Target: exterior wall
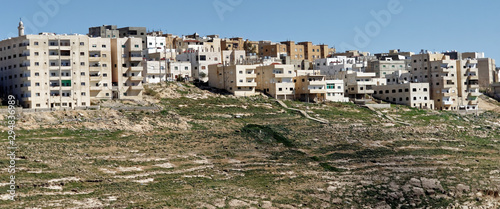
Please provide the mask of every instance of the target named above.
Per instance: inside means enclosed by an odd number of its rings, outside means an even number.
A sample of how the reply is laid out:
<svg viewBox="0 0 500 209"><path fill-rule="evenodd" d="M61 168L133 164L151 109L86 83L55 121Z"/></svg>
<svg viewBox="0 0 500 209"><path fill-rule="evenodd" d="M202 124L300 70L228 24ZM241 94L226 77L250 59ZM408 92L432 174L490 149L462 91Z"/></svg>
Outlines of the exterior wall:
<svg viewBox="0 0 500 209"><path fill-rule="evenodd" d="M147 44L146 43L147 39L147 35L146 28L144 27L123 27L125 28L120 28L118 29L120 38L131 37L140 38L142 39L141 44L143 50L147 48Z"/></svg>
<svg viewBox="0 0 500 209"><path fill-rule="evenodd" d="M26 108L48 108L52 107L57 108L61 107L66 108L70 108L86 106L90 106L89 81L88 76L89 72L88 63L89 37L84 35L63 35L46 34L42 35L27 35L0 41L0 81L4 95L14 95L18 101L20 105Z"/></svg>
<svg viewBox="0 0 500 209"><path fill-rule="evenodd" d="M244 50L223 50L222 53L221 57L222 59L222 63L231 65L242 64L246 59L246 54Z"/></svg>
<svg viewBox="0 0 500 209"><path fill-rule="evenodd" d="M298 76L294 79L295 85L295 93L296 98L303 101L312 102L320 102L326 100L326 83L325 76L321 75L315 75L309 74L305 75L301 75L297 72Z"/></svg>
<svg viewBox="0 0 500 209"><path fill-rule="evenodd" d="M349 98L344 96L344 84L343 80L326 80L326 99L327 101L340 102L348 102L349 100Z"/></svg>
<svg viewBox="0 0 500 209"><path fill-rule="evenodd" d="M272 64L274 65L260 66L256 67L256 75L257 89L262 91L268 94L277 99L295 99L295 83L293 83L293 79L296 75L293 65L288 65Z"/></svg>
<svg viewBox="0 0 500 209"><path fill-rule="evenodd" d="M146 39L146 48L143 52L143 55L148 58L149 58L149 54L156 53L165 53L166 49L166 38L161 36L147 36Z"/></svg>
<svg viewBox="0 0 500 209"><path fill-rule="evenodd" d="M385 78L385 76L391 74L396 71L402 70L406 70L406 64L404 60L375 60L373 61L368 61L367 65L366 72L375 72L376 76L380 78Z"/></svg>
<svg viewBox="0 0 500 209"><path fill-rule="evenodd" d="M478 70L477 66L479 61L475 59L468 59L466 60L457 60L457 66L458 76L457 80L458 98L458 105L460 109L476 109L478 104L478 96L480 95L479 90L479 83Z"/></svg>
<svg viewBox="0 0 500 209"><path fill-rule="evenodd" d="M112 99L112 65L111 40L108 38L89 38L88 51L88 60L89 72L88 76L89 82L89 91L91 99Z"/></svg>
<svg viewBox="0 0 500 209"><path fill-rule="evenodd" d="M179 78L183 78L186 80L190 80L192 74L192 70L191 63L189 62L170 62L169 65L170 78L173 80L177 80Z"/></svg>
<svg viewBox="0 0 500 209"><path fill-rule="evenodd" d="M482 90L483 89L489 88L490 84L495 82L499 82L495 77L495 71L496 67L495 60L490 58L479 58L478 61L478 66L479 86Z"/></svg>
<svg viewBox="0 0 500 209"><path fill-rule="evenodd" d="M235 65L225 66L221 64L214 64L208 66L208 80L209 86L214 87L220 89L224 89L230 92L236 96L251 96L256 95L255 90L256 85L257 87L255 70L258 65Z"/></svg>
<svg viewBox="0 0 500 209"><path fill-rule="evenodd" d="M345 56L340 56L338 57L316 59L313 64L315 70L319 70L322 75L325 75L327 79L330 79L335 77L335 75L342 71L345 71L352 70L353 66L355 63L355 58L348 58Z"/></svg>
<svg viewBox="0 0 500 209"><path fill-rule="evenodd" d="M96 37L111 38L115 38L119 37L119 32L116 25L105 25L101 26L93 27L89 28L89 37Z"/></svg>
<svg viewBox="0 0 500 209"><path fill-rule="evenodd" d="M382 85L386 83L385 79L381 79L376 77L375 73L355 72L351 71L347 71L342 73L344 78L345 91L349 98L358 99L365 99L366 95L371 96L374 92L373 87L378 85Z"/></svg>
<svg viewBox="0 0 500 209"><path fill-rule="evenodd" d="M403 83L401 84L394 84L374 86L373 88L374 92L373 97L382 100L389 102L408 106L421 109L434 109L434 101L430 99L429 88L429 83Z"/></svg>
<svg viewBox="0 0 500 209"><path fill-rule="evenodd" d="M143 70L143 83L158 83L162 81L166 81L167 76L168 72L166 68L166 64L165 61L142 61L141 66L142 64Z"/></svg>
<svg viewBox="0 0 500 209"><path fill-rule="evenodd" d="M112 62L114 63L112 71L113 71L113 78L112 76L114 98L125 99L142 99L143 87L142 83L143 79L142 72L143 72L142 61L142 39L138 38L119 38L115 39L111 39L112 49Z"/></svg>

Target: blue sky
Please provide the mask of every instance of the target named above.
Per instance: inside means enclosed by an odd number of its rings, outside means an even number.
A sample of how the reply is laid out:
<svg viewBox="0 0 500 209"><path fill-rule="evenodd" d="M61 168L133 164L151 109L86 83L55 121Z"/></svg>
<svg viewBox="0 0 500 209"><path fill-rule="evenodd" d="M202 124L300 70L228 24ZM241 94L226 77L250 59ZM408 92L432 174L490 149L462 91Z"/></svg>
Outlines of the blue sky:
<svg viewBox="0 0 500 209"><path fill-rule="evenodd" d="M143 26L149 29L161 30L178 35L189 34L197 32L203 35L218 34L222 37L232 37L237 36L254 40L267 40L276 41L293 40L297 42L304 41L311 41L316 44L323 43L334 46L339 50L354 49L376 53L396 49L418 52L422 49L434 51L456 50L461 51L482 51L487 56L500 61L500 1L489 0L479 1L445 0L440 1L424 0L397 0L317 1L313 0L307 1L281 0L272 1L254 0L225 0L155 1L149 0L135 1L123 0L119 1L93 0L78 1L74 0L22 0L3 2L3 9L0 15L0 40L16 35L18 20L22 17L27 26L26 31L31 34L40 32L73 33L87 34L88 27L106 24L113 24L119 27L134 26Z"/></svg>

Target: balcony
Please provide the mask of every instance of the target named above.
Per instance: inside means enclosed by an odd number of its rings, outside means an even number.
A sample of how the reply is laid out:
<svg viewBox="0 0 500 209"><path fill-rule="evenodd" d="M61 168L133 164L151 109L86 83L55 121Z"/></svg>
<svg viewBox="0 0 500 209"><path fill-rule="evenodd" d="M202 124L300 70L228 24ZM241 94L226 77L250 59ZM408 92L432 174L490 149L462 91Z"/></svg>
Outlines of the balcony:
<svg viewBox="0 0 500 209"><path fill-rule="evenodd" d="M251 78L255 79L256 78L256 74L245 74L245 78Z"/></svg>
<svg viewBox="0 0 500 209"><path fill-rule="evenodd" d="M477 74L469 74L467 77L468 80L478 80L478 78Z"/></svg>
<svg viewBox="0 0 500 209"><path fill-rule="evenodd" d="M141 76L132 76L128 78L132 81L139 81L143 80L143 77Z"/></svg>
<svg viewBox="0 0 500 209"><path fill-rule="evenodd" d="M25 66L21 65L20 68L20 70L29 70L27 71L32 70L32 67L30 66Z"/></svg>
<svg viewBox="0 0 500 209"><path fill-rule="evenodd" d="M130 86L130 90L143 90L143 86L141 85L137 85L139 86Z"/></svg>
<svg viewBox="0 0 500 209"><path fill-rule="evenodd" d="M309 93L313 94L317 94L326 93L326 89L308 89Z"/></svg>
<svg viewBox="0 0 500 209"><path fill-rule="evenodd" d="M32 101L32 97L23 97L21 100L24 102L28 102Z"/></svg>
<svg viewBox="0 0 500 209"><path fill-rule="evenodd" d="M255 82L240 82L235 86L242 87L256 87L257 85L257 83Z"/></svg>
<svg viewBox="0 0 500 209"><path fill-rule="evenodd" d="M29 45L30 47L30 43L29 42L26 42L19 44L19 47L18 45L19 49L27 49L28 47Z"/></svg>
<svg viewBox="0 0 500 209"><path fill-rule="evenodd" d="M443 101L443 105L448 106L453 104L453 101L449 100L443 100L442 103Z"/></svg>
<svg viewBox="0 0 500 209"><path fill-rule="evenodd" d="M32 91L32 87L30 86L23 86L25 87L21 87L21 91L26 92Z"/></svg>
<svg viewBox="0 0 500 209"><path fill-rule="evenodd" d="M468 101L468 105L478 105L478 100L477 99L475 100L470 100Z"/></svg>
<svg viewBox="0 0 500 209"><path fill-rule="evenodd" d="M129 70L133 72L139 72L143 71L143 67L139 66L132 66L134 67L130 67Z"/></svg>
<svg viewBox="0 0 500 209"><path fill-rule="evenodd" d="M98 91L102 90L102 87L100 86L91 86L88 88L92 91Z"/></svg>
<svg viewBox="0 0 500 209"><path fill-rule="evenodd" d="M143 60L142 56L138 55L132 55L129 57L129 61L142 61Z"/></svg>
<svg viewBox="0 0 500 209"><path fill-rule="evenodd" d="M294 77L293 74L278 73L274 74L274 77L277 78L292 78Z"/></svg>
<svg viewBox="0 0 500 209"><path fill-rule="evenodd" d="M102 79L102 77L100 76L90 76L89 79L91 81L101 81Z"/></svg>
<svg viewBox="0 0 500 209"><path fill-rule="evenodd" d="M477 97L481 95L481 93L479 92L469 92L468 95L468 97Z"/></svg>
<svg viewBox="0 0 500 209"><path fill-rule="evenodd" d="M325 80L321 80L323 81L308 81L308 85L325 85L326 84Z"/></svg>

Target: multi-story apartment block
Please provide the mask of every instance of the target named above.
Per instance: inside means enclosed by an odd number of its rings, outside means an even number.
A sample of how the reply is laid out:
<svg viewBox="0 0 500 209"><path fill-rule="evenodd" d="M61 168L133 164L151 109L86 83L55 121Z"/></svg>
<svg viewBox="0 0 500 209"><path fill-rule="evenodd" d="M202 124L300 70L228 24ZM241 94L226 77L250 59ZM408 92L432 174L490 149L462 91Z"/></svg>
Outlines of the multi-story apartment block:
<svg viewBox="0 0 500 209"><path fill-rule="evenodd" d="M209 65L221 63L221 52L213 51L206 51L195 51L181 54L176 56L177 62L191 62L192 72L191 78L198 79L205 82L209 79L208 74L208 67Z"/></svg>
<svg viewBox="0 0 500 209"><path fill-rule="evenodd" d="M429 83L410 83L411 74L407 71L403 70L400 70L386 76L387 85L381 85L373 86L374 92L372 97L392 103L406 105L411 107L423 109L434 109L434 101L430 97L430 92Z"/></svg>
<svg viewBox="0 0 500 209"><path fill-rule="evenodd" d="M119 37L119 32L116 25L104 25L100 26L94 27L89 28L89 31L88 36L91 37L96 37L111 38L115 38Z"/></svg>
<svg viewBox="0 0 500 209"><path fill-rule="evenodd" d="M228 66L220 64L214 64L208 66L208 80L209 86L214 87L220 89L224 89L232 93L236 96L251 96L256 95L255 90L256 85L257 87L255 70L258 65L230 65Z"/></svg>
<svg viewBox="0 0 500 209"><path fill-rule="evenodd" d="M191 77L192 73L191 63L189 62L171 62L167 63L169 64L168 71L169 69L169 76L170 76L172 80L179 80L183 79L189 81Z"/></svg>
<svg viewBox="0 0 500 209"><path fill-rule="evenodd" d="M339 72L352 70L353 66L357 63L356 62L355 58L348 58L345 56L340 56L336 57L328 58L316 59L314 62L314 69L320 71L320 74L325 75L327 79L329 79L335 77L335 75L339 73Z"/></svg>
<svg viewBox="0 0 500 209"><path fill-rule="evenodd" d="M91 99L111 99L113 95L112 94L112 50L111 39L107 38L89 38L88 49L88 76L89 81L88 85ZM87 77L82 73L81 73L82 79ZM85 61L81 62L82 65ZM49 53L53 53L50 50Z"/></svg>
<svg viewBox="0 0 500 209"><path fill-rule="evenodd" d="M346 97L345 98L344 89L344 84L343 80L337 79L339 80L326 80L326 101L339 102L348 102L350 98Z"/></svg>
<svg viewBox="0 0 500 209"><path fill-rule="evenodd" d="M374 92L373 87L379 85L385 84L385 79L381 79L376 76L375 73L358 72L350 71L340 73L344 75L343 77L345 87L345 91L348 97L357 100L363 100L371 97Z"/></svg>
<svg viewBox="0 0 500 209"><path fill-rule="evenodd" d="M118 29L120 38L131 37L140 38L142 39L141 43L142 49L143 50L147 48L146 40L147 42L147 36L146 27L124 27Z"/></svg>
<svg viewBox="0 0 500 209"><path fill-rule="evenodd" d="M379 60L375 60L369 61L366 63L368 64L366 68L365 72L374 72L378 78L385 78L386 75L389 75L396 71L405 70L407 69L407 63L404 59L402 60L394 60L390 57L380 57L383 59Z"/></svg>
<svg viewBox="0 0 500 209"><path fill-rule="evenodd" d="M142 54L143 49L142 44L142 38L117 38L115 39L111 39L112 51L112 60L113 64L112 71L112 77L114 98L125 99L139 99L142 97L143 89L142 80L143 82L143 77L142 73L143 71L142 63L143 59Z"/></svg>
<svg viewBox="0 0 500 209"><path fill-rule="evenodd" d="M0 81L4 95L14 95L18 100L18 104L25 108L71 108L90 105L90 94L88 88L89 84L88 51L89 38L85 35L58 35L45 33L41 35L24 35L20 30L20 37L11 38L0 42Z"/></svg>
<svg viewBox="0 0 500 209"><path fill-rule="evenodd" d="M485 89L489 88L490 84L496 82L500 82L497 77L496 74L496 67L495 60L491 58L478 58L478 67L479 87L483 89Z"/></svg>
<svg viewBox="0 0 500 209"><path fill-rule="evenodd" d="M414 55L411 58L411 68L410 72L413 76L411 81L417 83L429 83L430 92L431 92L430 96L434 101L435 109L446 110L456 110L458 107L458 83L457 64L456 60L451 60L448 55L438 54L420 53L422 54Z"/></svg>
<svg viewBox="0 0 500 209"><path fill-rule="evenodd" d="M389 84L385 85L373 86L374 93L373 97L389 102L397 104L405 105L416 108L425 109L434 109L434 101L430 99L429 92L429 83L414 83L406 82L408 83L394 84Z"/></svg>
<svg viewBox="0 0 500 209"><path fill-rule="evenodd" d="M246 54L244 50L224 50L223 49L221 59L222 57L222 63L226 64L227 65L231 65L242 64L245 62L246 58Z"/></svg>
<svg viewBox="0 0 500 209"><path fill-rule="evenodd" d="M457 77L458 101L458 105L460 109L476 109L478 104L478 97L480 94L479 90L480 86L479 87L478 64L478 60L474 59L469 59L465 60L457 60Z"/></svg>
<svg viewBox="0 0 500 209"><path fill-rule="evenodd" d="M221 46L222 50L245 50L244 47L244 45L245 41L240 37L234 37L236 38L222 39L221 42Z"/></svg>
<svg viewBox="0 0 500 209"><path fill-rule="evenodd" d="M259 66L255 69L257 77L256 78L257 86L256 88L267 94L271 95L275 99L295 99L295 84L293 80L296 76L296 72L294 71L294 67L291 65L271 64L273 65Z"/></svg>
<svg viewBox="0 0 500 209"><path fill-rule="evenodd" d="M295 97L300 100L310 102L320 102L325 101L326 97L326 80L324 75L315 74L305 72L308 70L304 70L300 71L297 71L297 76L294 80L295 86Z"/></svg>
<svg viewBox="0 0 500 209"><path fill-rule="evenodd" d="M143 54L146 58L150 58L150 56L148 55L155 53L164 53L168 50L164 47L166 47L166 38L162 36L147 36L146 39L146 48L143 52Z"/></svg>
<svg viewBox="0 0 500 209"><path fill-rule="evenodd" d="M167 79L168 73L167 68L167 64L165 60L143 60L141 64L143 68L143 72L141 73L145 76L143 76L143 83L157 83L168 80Z"/></svg>

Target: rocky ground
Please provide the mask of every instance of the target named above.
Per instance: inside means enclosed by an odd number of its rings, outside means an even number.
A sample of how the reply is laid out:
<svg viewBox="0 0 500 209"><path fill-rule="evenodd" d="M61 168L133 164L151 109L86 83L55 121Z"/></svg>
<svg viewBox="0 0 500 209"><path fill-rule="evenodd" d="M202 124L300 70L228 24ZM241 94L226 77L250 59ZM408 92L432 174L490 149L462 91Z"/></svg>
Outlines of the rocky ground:
<svg viewBox="0 0 500 209"><path fill-rule="evenodd" d="M284 109L271 99L261 96L241 98L201 89L190 84L171 83L149 86L142 101L100 101L101 110L24 113L18 116L17 190L19 195L16 202L8 201L4 192L0 193L0 205L7 207L38 208L429 208L500 208L500 117L498 104L482 98L489 110L478 116L464 115L448 112L418 110L396 105L389 109L382 110L383 116L349 103L310 104L298 102L286 101L287 106L304 110L311 116L327 119L330 124L322 124L306 119L297 113ZM1 137L0 166L8 168L6 126ZM0 187L6 191L9 174L2 168ZM149 109L128 109L131 107L158 107ZM395 123L388 116L403 123Z"/></svg>

